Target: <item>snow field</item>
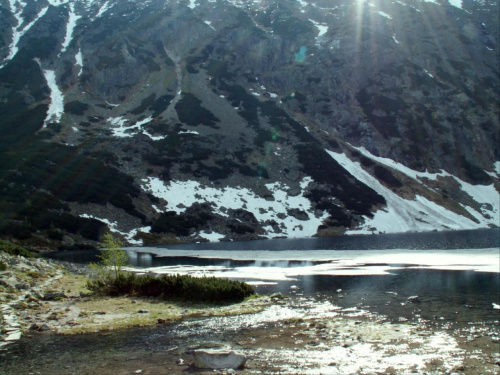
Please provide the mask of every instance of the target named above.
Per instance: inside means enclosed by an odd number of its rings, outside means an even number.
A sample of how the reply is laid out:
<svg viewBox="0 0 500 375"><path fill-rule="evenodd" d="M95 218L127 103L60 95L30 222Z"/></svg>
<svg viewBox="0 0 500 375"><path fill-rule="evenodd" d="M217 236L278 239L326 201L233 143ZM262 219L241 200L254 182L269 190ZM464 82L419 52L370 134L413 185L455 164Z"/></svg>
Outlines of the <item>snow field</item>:
<svg viewBox="0 0 500 375"><path fill-rule="evenodd" d="M266 227L268 237L286 236L291 238L298 237L310 237L317 232L318 227L327 216L326 212L320 218L314 217L314 211L309 200L303 196L304 190L312 180L307 177L301 182L302 191L300 195L291 198L287 193L288 187L277 182L265 185L274 195L274 201L268 201L246 188L237 188L227 187L219 189L202 185L195 181L172 181L167 185L160 179L153 177L143 179L143 189L157 197L168 201L163 211L174 211L178 214L183 213L187 208L197 202L210 202L213 207L213 212L224 217L228 216L224 209L244 209L254 214L257 220L263 223L269 220L274 220L280 225L282 232L275 231L270 225ZM308 213L309 220L300 220L288 215L288 209L298 208ZM280 219L277 215L281 213L285 215L285 219Z"/></svg>
<svg viewBox="0 0 500 375"><path fill-rule="evenodd" d="M372 233L372 229L383 232L389 233L393 233L413 231L426 231L450 229L477 229L487 227L484 222L476 223L463 216L457 214L446 209L423 197L418 196L413 200L407 200L402 198L384 186L374 177L364 170L358 162L351 161L346 155L325 150L354 177L368 186L384 197L387 203L387 208L378 210L372 218L365 217L365 223L361 229L348 231L347 234L367 234Z"/></svg>
<svg viewBox="0 0 500 375"><path fill-rule="evenodd" d="M482 205L481 212L476 211L470 207L465 207L475 218L479 220L482 228L486 227L490 224L497 225L500 223L500 194L495 188L494 184L488 185L473 185L464 181L457 177L443 170L438 173L419 172L411 169L391 159L387 158L378 157L372 154L363 147L353 147L365 156L379 163L396 170L417 181L425 185L425 179L435 180L439 177L449 177L454 179L460 186L461 190L468 194L474 200ZM494 167L495 170L500 169L500 162L495 162ZM473 229L475 228L464 227L463 229Z"/></svg>

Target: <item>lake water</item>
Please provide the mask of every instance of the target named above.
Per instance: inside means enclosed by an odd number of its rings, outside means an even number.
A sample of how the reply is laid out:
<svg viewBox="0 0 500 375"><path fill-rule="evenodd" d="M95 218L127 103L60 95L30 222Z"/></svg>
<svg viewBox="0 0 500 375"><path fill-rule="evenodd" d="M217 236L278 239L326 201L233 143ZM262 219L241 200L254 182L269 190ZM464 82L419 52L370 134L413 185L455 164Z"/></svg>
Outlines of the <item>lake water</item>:
<svg viewBox="0 0 500 375"><path fill-rule="evenodd" d="M186 347L212 341L239 348L252 357L255 368L243 373L349 374L354 373L405 373L417 368L429 374L440 374L457 364L465 364L464 374L497 373L495 361L500 360L500 229L477 231L284 240L212 243L127 248L129 259L136 271L163 274L176 273L225 277L248 281L261 293L282 293L290 297L286 305L273 307L261 313L235 317L208 318L189 320L172 326L137 329L100 336L96 334L72 337L38 336L22 341L8 350L5 368L45 369L39 373L64 373L77 368L83 373L133 373L136 368L148 373L184 373L185 369L172 367L176 357L184 355ZM328 320L327 328L316 332L312 342L324 340L327 346L308 345L309 339L297 340L311 327L282 324L302 317ZM95 260L96 253L70 251L50 255L56 259L81 263ZM344 316L365 318L375 323L365 326L361 321L334 321L339 312ZM369 350L367 341L344 341L374 335ZM373 332L391 327L391 333L376 333L383 339L379 341ZM82 356L93 356L94 365L76 357ZM420 301L414 304L407 299L417 295ZM410 343L395 335L414 337ZM335 368L331 366L333 356L338 356ZM366 372L356 370L362 362ZM26 356L33 358L27 362L21 360ZM392 368L401 369L394 372L385 372ZM64 363L68 370L57 366Z"/></svg>
<svg viewBox="0 0 500 375"><path fill-rule="evenodd" d="M184 274L214 276L242 280L252 284L258 293L264 294L281 293L294 297L315 297L345 308L362 308L385 316L392 321L403 319L435 319L464 323L472 319L492 322L500 318L498 310L492 307L500 304L500 229L472 231L442 232L299 239L286 239L259 241L207 243L127 248L129 263L145 272L160 274ZM74 262L85 263L96 260L97 252L79 251L52 253L53 258ZM419 295L421 302L418 306L421 314L415 314L415 306L407 303L408 297Z"/></svg>

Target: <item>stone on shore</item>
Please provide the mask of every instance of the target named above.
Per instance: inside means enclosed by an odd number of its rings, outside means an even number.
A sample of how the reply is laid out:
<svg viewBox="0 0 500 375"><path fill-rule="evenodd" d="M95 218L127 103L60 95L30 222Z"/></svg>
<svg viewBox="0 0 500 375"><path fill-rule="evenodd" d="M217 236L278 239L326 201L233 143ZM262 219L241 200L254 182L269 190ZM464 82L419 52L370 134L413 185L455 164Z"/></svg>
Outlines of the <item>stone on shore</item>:
<svg viewBox="0 0 500 375"><path fill-rule="evenodd" d="M217 350L212 349L208 350L195 350L194 353L195 367L202 369L238 369L243 368L246 362L247 358L244 354L238 353L234 351L224 350Z"/></svg>

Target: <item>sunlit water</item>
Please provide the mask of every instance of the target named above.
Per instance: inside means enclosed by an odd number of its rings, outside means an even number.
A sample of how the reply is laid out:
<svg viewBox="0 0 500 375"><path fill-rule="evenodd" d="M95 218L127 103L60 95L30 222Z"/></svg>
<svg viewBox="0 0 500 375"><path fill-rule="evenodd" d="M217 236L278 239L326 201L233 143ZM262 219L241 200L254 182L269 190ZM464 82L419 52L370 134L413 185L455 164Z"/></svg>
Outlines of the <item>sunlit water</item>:
<svg viewBox="0 0 500 375"><path fill-rule="evenodd" d="M500 354L499 342L500 298L499 230L420 234L389 236L368 236L355 238L267 241L139 248L128 249L130 263L142 272L191 274L196 276L209 275L244 280L253 284L258 292L263 294L282 293L290 297L286 303L274 305L262 312L248 315L189 319L175 325L136 329L104 335L95 334L71 337L44 335L22 340L0 356L6 363L6 373L17 366L27 372L42 369L41 373L69 373L69 369L78 369L78 373L130 373L145 369L145 373L182 373L185 369L174 366L176 358L188 356L189 348L202 344L212 343L242 350L252 358L255 369L247 369L244 373L261 373L259 369L268 373L312 374L391 373L413 372L435 374L446 373L465 363L465 374L496 373L495 360ZM90 261L95 254L90 252L57 253L57 258L82 263ZM310 328L310 321L325 321L322 329ZM82 362L82 357L93 358L93 363ZM419 296L419 302L408 301L411 296Z"/></svg>

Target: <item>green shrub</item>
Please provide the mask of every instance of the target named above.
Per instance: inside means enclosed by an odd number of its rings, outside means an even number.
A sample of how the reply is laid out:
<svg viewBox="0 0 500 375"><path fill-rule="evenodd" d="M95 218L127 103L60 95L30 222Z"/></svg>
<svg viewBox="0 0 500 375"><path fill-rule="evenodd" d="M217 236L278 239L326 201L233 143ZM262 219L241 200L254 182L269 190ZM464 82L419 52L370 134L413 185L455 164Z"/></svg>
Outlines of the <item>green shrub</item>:
<svg viewBox="0 0 500 375"><path fill-rule="evenodd" d="M28 258L33 257L38 256L25 248L18 245L13 244L7 241L0 240L0 251L4 252L11 255L20 255Z"/></svg>
<svg viewBox="0 0 500 375"><path fill-rule="evenodd" d="M2 261L0 261L0 271L4 271L8 268L7 264Z"/></svg>
<svg viewBox="0 0 500 375"><path fill-rule="evenodd" d="M127 261L128 259L126 253L122 248L123 244L121 240L109 233L108 233L103 236L103 241L98 245L101 250L101 254L96 257L102 260L98 263L91 263L89 265L96 283L96 285L109 286L117 282L122 273L121 268L127 265Z"/></svg>
<svg viewBox="0 0 500 375"><path fill-rule="evenodd" d="M199 278L186 275L164 275L157 277L150 275L141 276L131 273L121 273L115 278L111 278L107 280L94 279L89 281L87 285L90 290L101 293L114 296L130 294L140 296L170 298L194 301L216 302L231 301L240 301L254 294L254 289L249 285L243 282L212 277L203 277Z"/></svg>

